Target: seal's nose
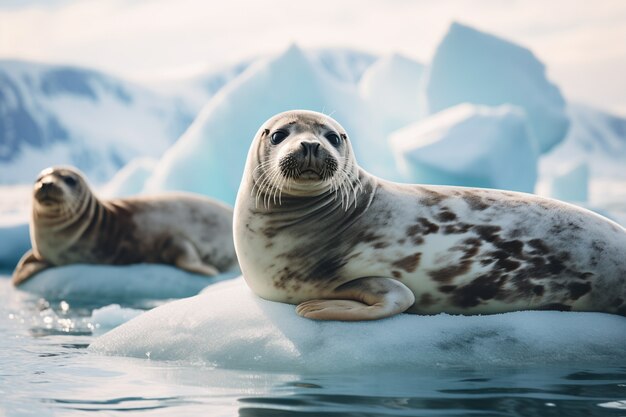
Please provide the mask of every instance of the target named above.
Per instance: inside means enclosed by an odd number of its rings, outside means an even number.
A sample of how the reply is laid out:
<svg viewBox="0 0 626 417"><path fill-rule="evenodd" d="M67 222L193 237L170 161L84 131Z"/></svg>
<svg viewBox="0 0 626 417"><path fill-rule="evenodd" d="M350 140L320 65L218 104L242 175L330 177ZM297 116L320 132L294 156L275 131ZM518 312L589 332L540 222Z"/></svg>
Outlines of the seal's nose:
<svg viewBox="0 0 626 417"><path fill-rule="evenodd" d="M310 153L313 156L318 156L318 152L320 144L319 142L304 141L300 142L303 150L303 154L306 158Z"/></svg>
<svg viewBox="0 0 626 417"><path fill-rule="evenodd" d="M46 181L41 183L40 188L41 190L46 191L50 190L54 186L53 182L49 181Z"/></svg>

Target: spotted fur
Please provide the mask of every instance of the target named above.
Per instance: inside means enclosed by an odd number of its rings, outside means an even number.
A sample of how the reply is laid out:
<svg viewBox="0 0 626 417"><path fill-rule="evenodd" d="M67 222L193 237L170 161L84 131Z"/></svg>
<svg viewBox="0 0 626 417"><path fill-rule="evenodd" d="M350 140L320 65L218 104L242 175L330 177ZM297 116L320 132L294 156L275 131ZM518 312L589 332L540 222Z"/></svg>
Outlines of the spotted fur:
<svg viewBox="0 0 626 417"><path fill-rule="evenodd" d="M234 230L235 244L244 276L252 289L263 298L296 304L315 299L332 299L346 293L345 285L371 276L395 280L412 291L415 301L407 312L427 314L440 313L482 314L531 309L546 309L611 312L624 315L626 311L626 230L612 221L584 209L554 200L517 192L456 187L397 184L376 178L357 166L347 135L341 147L335 148L323 139L329 129L345 134L343 128L331 118L316 113L295 111L278 115L266 122L252 144L235 208ZM332 178L302 181L296 179L281 189L282 201L259 207L252 197L258 189L259 166L280 160L281 152L296 152L301 140L319 142L326 158L331 157L338 165ZM280 127L291 129L286 143L277 148L270 145L262 133ZM333 185L332 180L355 185L341 196Z"/></svg>

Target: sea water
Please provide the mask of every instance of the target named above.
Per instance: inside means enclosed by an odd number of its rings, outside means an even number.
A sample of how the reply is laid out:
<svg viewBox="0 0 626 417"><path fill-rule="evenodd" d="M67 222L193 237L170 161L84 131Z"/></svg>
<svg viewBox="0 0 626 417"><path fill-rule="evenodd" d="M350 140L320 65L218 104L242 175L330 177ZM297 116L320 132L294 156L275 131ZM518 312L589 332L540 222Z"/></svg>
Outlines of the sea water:
<svg viewBox="0 0 626 417"><path fill-rule="evenodd" d="M94 339L111 328L141 313L140 307L147 309L163 301L128 308L116 306L73 306L63 301L50 302L14 289L7 274L0 277L0 415L13 416L133 415L150 416L398 416L626 416L626 365L583 364L550 366L540 365L495 367L475 366L471 363L462 366L399 370L371 370L366 366L347 372L279 372L226 369L202 363L159 361L150 357L149 351L144 358L129 358L98 355L86 349Z"/></svg>

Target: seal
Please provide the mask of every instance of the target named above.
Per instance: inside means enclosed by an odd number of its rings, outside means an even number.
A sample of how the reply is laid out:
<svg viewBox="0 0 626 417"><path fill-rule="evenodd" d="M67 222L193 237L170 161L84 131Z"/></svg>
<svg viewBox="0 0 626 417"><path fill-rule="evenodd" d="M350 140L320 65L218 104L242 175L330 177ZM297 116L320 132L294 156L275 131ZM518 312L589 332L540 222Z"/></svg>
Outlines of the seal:
<svg viewBox="0 0 626 417"><path fill-rule="evenodd" d="M261 298L298 305L296 313L307 318L325 320L374 320L405 312L423 314L483 314L527 310L597 311L626 315L626 230L617 224L588 210L551 199L517 192L449 186L410 185L388 182L369 174L357 165L347 133L336 121L322 114L306 111L290 111L273 116L259 130L251 145L234 211L234 241L242 272L249 287Z"/></svg>
<svg viewBox="0 0 626 417"><path fill-rule="evenodd" d="M232 236L232 208L208 198L187 194L170 194L119 199L101 200L94 195L82 174L72 167L51 167L41 172L34 185L30 226L32 249L21 258L13 274L13 283L17 286L45 268L78 263L121 265L140 263L160 263L173 265L190 272L209 276L238 267Z"/></svg>

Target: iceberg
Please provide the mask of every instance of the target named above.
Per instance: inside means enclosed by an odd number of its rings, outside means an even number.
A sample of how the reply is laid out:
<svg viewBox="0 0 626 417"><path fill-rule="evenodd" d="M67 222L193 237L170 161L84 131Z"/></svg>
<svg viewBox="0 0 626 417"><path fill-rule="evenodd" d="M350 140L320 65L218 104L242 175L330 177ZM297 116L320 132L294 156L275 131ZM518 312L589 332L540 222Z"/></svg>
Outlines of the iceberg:
<svg viewBox="0 0 626 417"><path fill-rule="evenodd" d="M362 96L377 116L382 119L384 133L388 133L417 120L420 116L420 97L421 79L424 68L422 64L398 54L394 54L379 59L367 69L360 82L359 87Z"/></svg>
<svg viewBox="0 0 626 417"><path fill-rule="evenodd" d="M626 119L589 106L570 102L568 106L568 113L572 123L566 139L551 151L541 157L540 170L542 177L550 177L557 176L570 169L573 161L587 164L591 178L605 177L613 179L617 178L626 179L625 163L626 159Z"/></svg>
<svg viewBox="0 0 626 417"><path fill-rule="evenodd" d="M162 305L135 318L96 339L88 349L91 353L210 365L223 368L311 373L398 370L467 366L476 367L506 367L576 363L606 365L623 364L626 359L626 317L599 313L519 312L485 316L459 316L447 315L423 316L403 314L375 322L322 322L309 320L296 315L294 306L260 299L249 290L242 277L207 288L197 296Z"/></svg>
<svg viewBox="0 0 626 417"><path fill-rule="evenodd" d="M583 162L584 163L575 164L567 169L566 169L552 179L550 197L571 202L585 202L588 200L589 176L589 169L587 164Z"/></svg>
<svg viewBox="0 0 626 417"><path fill-rule="evenodd" d="M371 124L366 107L358 95L356 86L338 81L312 61L297 46L293 46L277 57L258 62L222 89L212 98L182 137L164 154L146 185L146 191L180 190L200 193L233 204L243 172L245 161L252 139L263 122L276 113L292 109L308 109L331 114L342 123L352 138L357 159L366 169L385 177L394 177L395 169L392 155L385 143L380 140L381 136Z"/></svg>
<svg viewBox="0 0 626 417"><path fill-rule="evenodd" d="M535 142L527 127L527 120L523 111L513 106L506 105L495 108L463 104L442 111L397 131L391 134L389 141L398 165L399 170L406 182L505 189L526 192L533 192L537 176L537 154Z"/></svg>
<svg viewBox="0 0 626 417"><path fill-rule="evenodd" d="M435 113L443 109L465 102L495 106L509 103L523 108L527 115L531 131L538 141L540 151L544 153L551 149L565 137L569 124L564 100L558 88L546 79L544 66L529 50L499 38L454 22L437 49L427 72L425 84L425 107L429 113Z"/></svg>
<svg viewBox="0 0 626 417"><path fill-rule="evenodd" d="M158 160L153 158L145 157L133 159L113 176L110 181L103 186L99 193L101 196L109 198L116 197L125 197L140 194L144 188L147 180L152 174L157 166Z"/></svg>

